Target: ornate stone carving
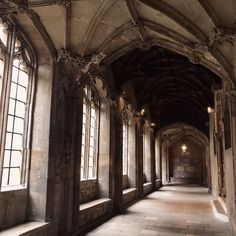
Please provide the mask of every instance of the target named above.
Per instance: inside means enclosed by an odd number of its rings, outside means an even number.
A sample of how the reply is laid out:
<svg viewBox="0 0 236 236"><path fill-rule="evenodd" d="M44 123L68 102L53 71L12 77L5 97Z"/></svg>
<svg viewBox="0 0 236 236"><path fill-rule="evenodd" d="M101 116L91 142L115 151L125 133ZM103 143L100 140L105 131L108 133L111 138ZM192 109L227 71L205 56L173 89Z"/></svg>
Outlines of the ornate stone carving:
<svg viewBox="0 0 236 236"><path fill-rule="evenodd" d="M194 52L203 53L201 54L208 52L209 50L209 45L208 47L207 43L203 42L201 43L189 43L189 44L184 46L185 49L190 51Z"/></svg>
<svg viewBox="0 0 236 236"><path fill-rule="evenodd" d="M16 1L8 2L10 1L6 2L0 3L0 16L4 16L12 14L25 14L23 13L31 14L33 10L29 8L29 6L27 0L14 0Z"/></svg>
<svg viewBox="0 0 236 236"><path fill-rule="evenodd" d="M204 56L199 53L193 51L191 52L187 55L190 62L194 64L199 64L201 61L201 57L202 57Z"/></svg>
<svg viewBox="0 0 236 236"><path fill-rule="evenodd" d="M27 0L23 0L19 1L16 1L17 7L19 11L20 12L24 13L28 11L29 9L28 3Z"/></svg>
<svg viewBox="0 0 236 236"><path fill-rule="evenodd" d="M60 6L62 6L66 8L70 7L72 3L72 0L57 0L57 4Z"/></svg>
<svg viewBox="0 0 236 236"><path fill-rule="evenodd" d="M211 31L209 39L209 46L213 46L216 43L221 43L219 44L225 43L225 42L230 44L233 45L233 42L236 37L236 31L231 29L226 28L216 27Z"/></svg>
<svg viewBox="0 0 236 236"><path fill-rule="evenodd" d="M75 64L79 67L80 67L82 72L85 73L87 73L92 65L99 65L104 58L105 58L105 53L93 54L90 56L83 57L73 54L68 50L63 48L64 49L60 49L58 53L58 59L57 61L63 60L67 63L71 63Z"/></svg>
<svg viewBox="0 0 236 236"><path fill-rule="evenodd" d="M75 54L72 54L69 50L63 49L61 49L58 53L58 62L63 62L63 68L60 68L61 72L61 77L63 78L63 82L61 82L59 94L60 97L64 97L64 95L71 96L84 84L87 79L93 80L94 83L97 77L103 77L103 74L105 70L105 67L100 65L101 62L105 56L103 53L97 54L93 54L90 56L82 57Z"/></svg>

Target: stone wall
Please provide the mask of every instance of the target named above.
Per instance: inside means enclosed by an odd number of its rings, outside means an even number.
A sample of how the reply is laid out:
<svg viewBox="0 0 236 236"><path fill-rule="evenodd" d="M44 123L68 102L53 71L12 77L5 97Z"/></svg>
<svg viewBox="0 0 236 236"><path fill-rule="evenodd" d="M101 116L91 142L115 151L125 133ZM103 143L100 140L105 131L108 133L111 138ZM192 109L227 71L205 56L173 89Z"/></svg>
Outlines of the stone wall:
<svg viewBox="0 0 236 236"><path fill-rule="evenodd" d="M202 184L203 174L203 152L200 146L199 146L190 140L188 138L185 142L185 143L187 147L187 150L184 154L181 149L182 141L179 141L175 143L171 146L169 151L170 165L170 174L171 180L172 182L176 182L195 183Z"/></svg>
<svg viewBox="0 0 236 236"><path fill-rule="evenodd" d="M111 200L109 199L98 199L93 202L87 203L82 205L80 211L79 222L79 226L81 227L81 231L85 225L87 225L86 228L89 227L91 227L91 224L95 224L100 221L102 221L102 218L109 217L112 211L111 204Z"/></svg>
<svg viewBox="0 0 236 236"><path fill-rule="evenodd" d="M2 192L1 191L0 198L0 230L22 223L26 220L27 197L27 189L22 189L18 190Z"/></svg>
<svg viewBox="0 0 236 236"><path fill-rule="evenodd" d="M87 180L85 181L81 181L80 186L80 202L81 204L94 200L98 197L98 185L97 180Z"/></svg>
<svg viewBox="0 0 236 236"><path fill-rule="evenodd" d="M123 191L123 205L124 207L128 207L131 204L136 201L137 197L137 189L135 188L129 188Z"/></svg>
<svg viewBox="0 0 236 236"><path fill-rule="evenodd" d="M123 189L127 189L129 186L129 180L128 175L123 175Z"/></svg>
<svg viewBox="0 0 236 236"><path fill-rule="evenodd" d="M143 186L143 195L145 196L151 193L152 191L152 184L150 181L149 183L145 183Z"/></svg>

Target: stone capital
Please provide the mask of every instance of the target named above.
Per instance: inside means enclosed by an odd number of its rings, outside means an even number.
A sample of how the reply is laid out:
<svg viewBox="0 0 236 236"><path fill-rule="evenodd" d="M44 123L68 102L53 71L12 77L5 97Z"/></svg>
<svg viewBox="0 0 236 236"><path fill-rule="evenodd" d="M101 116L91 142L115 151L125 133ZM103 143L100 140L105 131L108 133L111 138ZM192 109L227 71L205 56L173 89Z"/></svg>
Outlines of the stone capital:
<svg viewBox="0 0 236 236"><path fill-rule="evenodd" d="M106 56L102 53L98 54L93 54L89 56L83 57L70 52L70 51L64 48L58 51L58 57L57 61L62 64L60 64L60 68L62 81L60 81L61 85L60 93L62 98L66 95L66 96L70 96L77 93L76 92L80 88L89 80L95 83L97 78L103 78L104 76L105 67L101 65L101 61Z"/></svg>

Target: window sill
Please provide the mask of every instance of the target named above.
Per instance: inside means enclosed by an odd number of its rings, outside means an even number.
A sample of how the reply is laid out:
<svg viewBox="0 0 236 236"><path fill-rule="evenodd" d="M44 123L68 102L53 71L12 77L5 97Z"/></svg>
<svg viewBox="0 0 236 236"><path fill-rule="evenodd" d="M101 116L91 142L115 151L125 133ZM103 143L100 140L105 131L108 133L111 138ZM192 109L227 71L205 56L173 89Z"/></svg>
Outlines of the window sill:
<svg viewBox="0 0 236 236"><path fill-rule="evenodd" d="M123 190L123 195L128 194L132 192L134 192L138 189L136 188L128 188Z"/></svg>
<svg viewBox="0 0 236 236"><path fill-rule="evenodd" d="M93 181L97 181L97 178L93 178L89 179L81 179L80 182Z"/></svg>
<svg viewBox="0 0 236 236"><path fill-rule="evenodd" d="M0 235L3 236L3 235L5 236L22 235L26 235L24 234L31 235L32 235L43 232L46 230L49 225L49 223L43 222L27 222L29 223L24 223L6 230L0 232Z"/></svg>
<svg viewBox="0 0 236 236"><path fill-rule="evenodd" d="M99 198L101 199L97 199L86 203L81 204L80 207L80 211L86 211L84 210L89 209L96 206L101 205L106 203L111 202L111 199L107 198Z"/></svg>
<svg viewBox="0 0 236 236"><path fill-rule="evenodd" d="M20 185L18 186L4 187L1 188L0 192L9 192L13 191L24 190L28 188L25 186Z"/></svg>
<svg viewBox="0 0 236 236"><path fill-rule="evenodd" d="M145 182L147 183L143 183L143 185L144 187L152 185L152 183L150 182Z"/></svg>

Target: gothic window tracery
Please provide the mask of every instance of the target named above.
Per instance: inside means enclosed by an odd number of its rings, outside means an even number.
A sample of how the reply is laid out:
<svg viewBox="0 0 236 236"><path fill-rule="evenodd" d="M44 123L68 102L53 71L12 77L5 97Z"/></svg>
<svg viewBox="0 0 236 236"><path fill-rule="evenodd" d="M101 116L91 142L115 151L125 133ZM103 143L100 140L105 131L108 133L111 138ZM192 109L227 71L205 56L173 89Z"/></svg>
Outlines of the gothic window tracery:
<svg viewBox="0 0 236 236"><path fill-rule="evenodd" d="M92 179L96 178L97 174L97 170L98 140L98 136L99 114L99 100L97 92L92 85L86 85L83 90L83 113L82 130L82 134L81 157L81 180Z"/></svg>
<svg viewBox="0 0 236 236"><path fill-rule="evenodd" d="M33 63L28 48L24 41L18 33L16 28L12 26L11 31L7 30L6 23L0 22L0 82L1 104L1 141L1 189L12 188L26 185L26 180L27 160L29 145L29 109L32 96L31 90L33 70Z"/></svg>

